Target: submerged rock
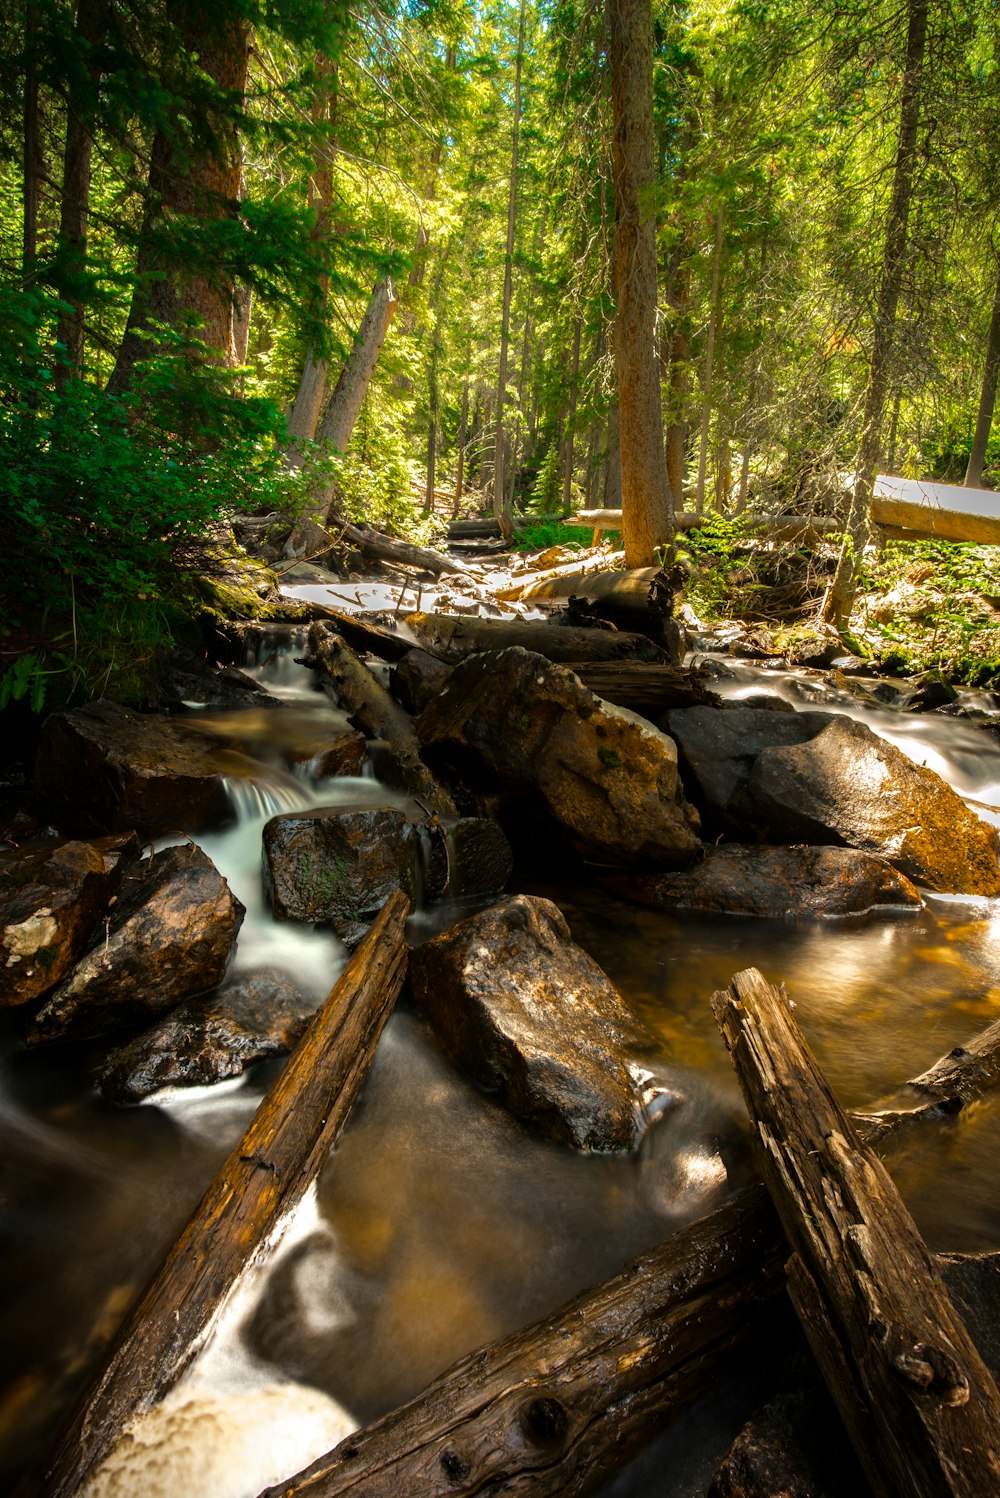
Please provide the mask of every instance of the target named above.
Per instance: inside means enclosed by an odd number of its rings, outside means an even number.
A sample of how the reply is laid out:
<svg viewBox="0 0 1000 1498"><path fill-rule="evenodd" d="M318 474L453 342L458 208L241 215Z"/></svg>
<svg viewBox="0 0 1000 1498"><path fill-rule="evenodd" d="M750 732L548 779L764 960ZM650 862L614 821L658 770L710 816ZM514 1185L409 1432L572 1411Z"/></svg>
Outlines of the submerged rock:
<svg viewBox="0 0 1000 1498"><path fill-rule="evenodd" d="M677 774L676 748L672 740L636 714L595 697L570 670L516 646L480 656L458 665L442 693L422 713L416 724L421 742L439 758L465 772L498 777L508 788L530 790L562 827L576 849L585 857L617 863L672 865L687 862L699 846L697 814L685 803Z"/></svg>
<svg viewBox="0 0 1000 1498"><path fill-rule="evenodd" d="M724 822L770 841L844 845L884 857L911 880L935 890L983 895L1000 894L997 830L980 820L936 773L918 765L862 724L839 714L806 712L793 715L746 709L724 711L703 707L670 711L665 717L705 802Z"/></svg>
<svg viewBox="0 0 1000 1498"><path fill-rule="evenodd" d="M288 1053L300 1039L316 1008L284 974L269 968L232 979L215 992L186 1000L170 1012L161 1022L109 1056L98 1077L98 1087L104 1096L121 1103L136 1103L162 1087L203 1085L240 1075L251 1062Z"/></svg>
<svg viewBox="0 0 1000 1498"><path fill-rule="evenodd" d="M416 885L417 830L403 810L380 801L364 806L315 808L306 812L282 814L271 819L264 827L263 844L265 892L277 919L330 925L347 943L355 943L394 889L402 889L413 899Z"/></svg>
<svg viewBox="0 0 1000 1498"><path fill-rule="evenodd" d="M467 817L456 821L431 824L425 871L425 888L431 900L498 894L505 889L513 868L513 855L505 833L498 822L489 817Z"/></svg>
<svg viewBox="0 0 1000 1498"><path fill-rule="evenodd" d="M51 715L42 726L35 768L35 792L61 826L80 834L135 830L145 839L180 829L195 831L224 822L232 812L219 762L217 745L161 716L138 714L110 701L98 701L76 710Z"/></svg>
<svg viewBox="0 0 1000 1498"><path fill-rule="evenodd" d="M28 1043L40 1043L70 1036L102 1034L168 1010L189 996L216 987L222 980L245 911L209 858L193 844L167 848L129 872L119 897L101 928L98 940L47 998L29 1026Z"/></svg>
<svg viewBox="0 0 1000 1498"><path fill-rule="evenodd" d="M652 1038L634 1017L606 975L572 940L565 919L553 903L537 897L517 896L467 919L413 952L410 962L410 981L414 999L430 1020L450 1058L484 1087L496 1090L510 1110L541 1133L583 1149L628 1150L638 1142L640 1118L627 1052L651 1046Z"/></svg>
<svg viewBox="0 0 1000 1498"><path fill-rule="evenodd" d="M769 847L755 845L725 844L706 849L703 858L688 871L653 875L638 873L606 874L601 883L636 903L660 909L684 908L697 911L771 918L827 918L891 910L919 910L924 903L915 885L885 860L852 848L803 846Z"/></svg>
<svg viewBox="0 0 1000 1498"><path fill-rule="evenodd" d="M22 1004L39 997L61 980L84 951L97 924L120 883L126 859L139 856L139 845L133 836L119 836L90 842L66 841L48 847L0 852L0 1007Z"/></svg>

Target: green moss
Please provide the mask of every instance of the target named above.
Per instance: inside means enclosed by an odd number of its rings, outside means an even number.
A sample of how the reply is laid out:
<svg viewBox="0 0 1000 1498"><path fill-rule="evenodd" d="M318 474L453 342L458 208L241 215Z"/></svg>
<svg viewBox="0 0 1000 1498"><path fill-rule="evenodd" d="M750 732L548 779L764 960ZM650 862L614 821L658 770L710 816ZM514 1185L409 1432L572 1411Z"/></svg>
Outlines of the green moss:
<svg viewBox="0 0 1000 1498"><path fill-rule="evenodd" d="M616 769L621 767L621 760L619 755L616 750L601 746L598 751L598 756L603 767L607 769Z"/></svg>

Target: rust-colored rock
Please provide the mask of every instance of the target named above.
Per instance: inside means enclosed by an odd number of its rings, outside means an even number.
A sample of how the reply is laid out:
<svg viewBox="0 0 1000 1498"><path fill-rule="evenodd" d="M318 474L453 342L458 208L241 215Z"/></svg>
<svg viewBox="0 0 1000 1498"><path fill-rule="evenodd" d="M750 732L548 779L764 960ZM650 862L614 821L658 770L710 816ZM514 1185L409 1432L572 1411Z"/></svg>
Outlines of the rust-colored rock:
<svg viewBox="0 0 1000 1498"><path fill-rule="evenodd" d="M516 646L499 652L481 655L458 666L441 694L421 714L416 727L424 747L455 769L499 778L507 787L532 791L583 856L612 863L675 866L687 863L699 847L697 814L685 803L677 774L676 749L672 739L635 714L596 698L570 670Z"/></svg>
<svg viewBox="0 0 1000 1498"><path fill-rule="evenodd" d="M171 1009L183 999L217 986L223 978L245 910L209 858L195 845L169 847L127 873L120 896L99 931L99 939L46 999L27 1031L30 1044L73 1036L103 1034Z"/></svg>
<svg viewBox="0 0 1000 1498"><path fill-rule="evenodd" d="M102 1095L120 1103L136 1103L163 1087L205 1085L241 1074L255 1060L287 1054L300 1038L315 1008L283 973L267 968L232 979L215 992L184 1001L160 1022L108 1057L97 1080Z"/></svg>
<svg viewBox="0 0 1000 1498"><path fill-rule="evenodd" d="M136 839L122 836L89 842L65 841L48 847L0 852L0 1006L20 1005L38 997L59 982L80 956L120 882L126 857L139 855Z"/></svg>
<svg viewBox="0 0 1000 1498"><path fill-rule="evenodd" d="M139 714L110 701L98 701L76 710L50 716L42 727L35 767L35 792L59 825L78 835L133 830L148 839L176 830L197 831L226 821L232 811L217 757L219 746L161 716Z"/></svg>
<svg viewBox="0 0 1000 1498"><path fill-rule="evenodd" d="M414 999L427 1015L451 1060L480 1084L497 1092L510 1110L541 1133L584 1149L627 1150L637 1143L641 1118L628 1063L629 1053L648 1047L652 1041L598 965L572 941L565 919L553 903L537 897L517 896L467 919L417 949L411 956L410 979Z"/></svg>
<svg viewBox="0 0 1000 1498"><path fill-rule="evenodd" d="M924 903L912 882L883 859L852 848L803 846L771 847L755 845L725 844L706 849L703 858L688 871L660 874L610 873L601 880L607 887L637 903L659 909L681 909L776 919L857 916L887 910L919 910Z"/></svg>

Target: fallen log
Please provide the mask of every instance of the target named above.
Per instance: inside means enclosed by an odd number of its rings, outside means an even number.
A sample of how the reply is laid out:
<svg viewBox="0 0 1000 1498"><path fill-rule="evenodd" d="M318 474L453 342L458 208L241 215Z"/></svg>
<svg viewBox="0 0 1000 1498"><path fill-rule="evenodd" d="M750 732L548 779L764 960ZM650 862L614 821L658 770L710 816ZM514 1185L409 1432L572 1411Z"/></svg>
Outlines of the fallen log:
<svg viewBox="0 0 1000 1498"><path fill-rule="evenodd" d="M836 1101L793 1022L784 995L753 969L737 974L729 988L713 995L713 1009L734 1063L751 1116L762 1173L793 1251L786 1269L791 1300L872 1487L883 1498L977 1495L1000 1491L1000 1393L943 1288L935 1266L888 1175Z"/></svg>
<svg viewBox="0 0 1000 1498"><path fill-rule="evenodd" d="M523 597L526 590L536 585L563 578L571 579L583 579L604 574L618 576L624 575L615 571L624 561L624 552L614 552L582 557L549 569L532 572L493 590L493 596L500 601L517 601ZM569 590L587 596L581 588ZM542 593L540 597L555 596Z"/></svg>
<svg viewBox="0 0 1000 1498"><path fill-rule="evenodd" d="M657 566L624 571L597 570L589 571L577 565L572 571L560 570L558 574L528 580L523 583L515 596L523 601L535 601L567 598L574 596L592 600L610 600L630 609L641 609L648 605L650 590L661 571ZM506 589L503 596L509 595L512 590Z"/></svg>
<svg viewBox="0 0 1000 1498"><path fill-rule="evenodd" d="M409 901L398 891L391 896L210 1187L194 1215L115 1338L100 1369L27 1491L51 1498L71 1498L87 1474L104 1459L129 1422L161 1400L192 1361L242 1277L278 1237L291 1212L321 1168L354 1103L404 978L406 962L404 930Z"/></svg>
<svg viewBox="0 0 1000 1498"><path fill-rule="evenodd" d="M341 538L349 541L365 554L379 560L395 563L431 573L435 577L445 573L468 575L469 569L466 565L435 550L392 539L366 525L345 524L338 528Z"/></svg>
<svg viewBox="0 0 1000 1498"><path fill-rule="evenodd" d="M461 1360L417 1398L352 1436L291 1480L268 1489L266 1498L398 1497L447 1498L475 1494L575 1495L593 1492L661 1426L664 1408L689 1402L713 1383L718 1359L773 1320L773 1301L780 1289L783 1248L779 1230L762 1188L752 1188L627 1266L622 1273L529 1328Z"/></svg>
<svg viewBox="0 0 1000 1498"><path fill-rule="evenodd" d="M853 1116L862 1124L868 1142L882 1141L886 1136L927 1117L958 1114L987 1088L1000 1080L1000 1021L996 1021L965 1044L954 1048L924 1073L907 1081L894 1098L871 1113Z"/></svg>
<svg viewBox="0 0 1000 1498"><path fill-rule="evenodd" d="M314 621L329 623L353 650L371 653L386 661L396 662L414 648L412 640L397 632L326 604L308 603L302 608L307 617Z"/></svg>
<svg viewBox="0 0 1000 1498"><path fill-rule="evenodd" d="M305 662L321 672L336 702L348 711L353 722L368 736L384 743L395 761L404 788L427 804L428 809L442 815L455 815L455 807L450 794L424 763L411 718L337 634L326 624L314 623L309 630L309 653Z"/></svg>
<svg viewBox="0 0 1000 1498"><path fill-rule="evenodd" d="M724 701L705 684L698 668L633 661L572 663L571 669L592 692L610 702L650 716L674 707L699 705L722 706Z"/></svg>
<svg viewBox="0 0 1000 1498"><path fill-rule="evenodd" d="M754 518L740 517L748 532L766 532L766 539L812 545L825 535L842 531L844 522L833 516L781 514ZM597 545L603 531L620 531L622 527L622 511L615 509L581 511L565 521L568 525L589 528L593 531L592 544ZM684 533L698 529L713 517L713 512L676 511L674 515L675 532Z"/></svg>
<svg viewBox="0 0 1000 1498"><path fill-rule="evenodd" d="M644 635L620 631L558 625L544 621L516 619L510 620L425 613L407 615L406 622L421 647L449 662L456 663L471 655L518 646L541 655L554 662L606 661L623 659L667 663L667 653Z"/></svg>

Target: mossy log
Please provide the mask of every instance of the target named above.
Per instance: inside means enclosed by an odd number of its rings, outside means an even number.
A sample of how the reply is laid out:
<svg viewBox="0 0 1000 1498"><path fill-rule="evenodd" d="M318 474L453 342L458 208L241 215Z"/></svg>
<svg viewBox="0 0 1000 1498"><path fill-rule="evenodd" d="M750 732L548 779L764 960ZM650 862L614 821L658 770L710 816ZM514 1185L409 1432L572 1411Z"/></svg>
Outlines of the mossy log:
<svg viewBox="0 0 1000 1498"><path fill-rule="evenodd" d="M409 903L398 890L391 896L203 1198L197 1210L116 1336L95 1378L25 1492L49 1498L71 1498L87 1475L103 1460L130 1421L160 1401L180 1377L207 1338L225 1303L256 1260L275 1242L289 1216L324 1163L356 1099L404 977L407 957L403 933Z"/></svg>
<svg viewBox="0 0 1000 1498"><path fill-rule="evenodd" d="M790 1297L870 1483L881 1498L912 1494L925 1498L975 1498L1000 1491L1000 1395L968 1332L944 1290L940 1276L888 1174L835 1099L796 1027L783 993L752 969L736 975L728 989L713 995L713 1009L730 1053L749 1109L762 1173L793 1252L786 1269Z"/></svg>

